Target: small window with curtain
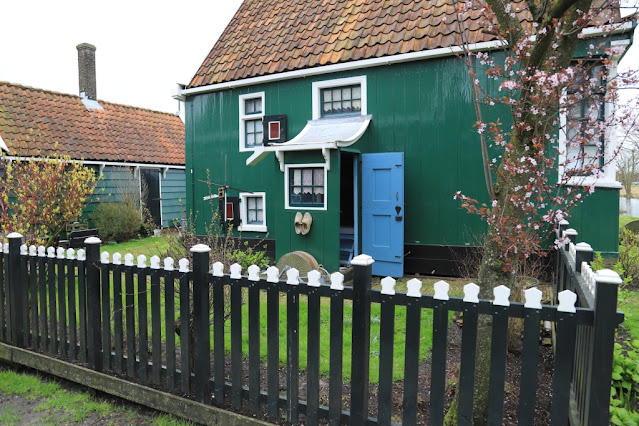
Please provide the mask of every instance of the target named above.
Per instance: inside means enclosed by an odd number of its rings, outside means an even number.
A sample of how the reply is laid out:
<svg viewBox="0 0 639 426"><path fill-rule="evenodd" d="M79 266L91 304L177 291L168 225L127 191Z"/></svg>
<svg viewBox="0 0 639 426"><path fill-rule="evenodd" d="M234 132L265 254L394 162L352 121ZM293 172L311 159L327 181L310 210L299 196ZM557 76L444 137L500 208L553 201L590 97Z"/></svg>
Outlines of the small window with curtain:
<svg viewBox="0 0 639 426"><path fill-rule="evenodd" d="M289 188L289 207L312 207L323 208L325 205L325 193L326 189L325 182L325 169L322 167L309 167L299 168L292 167L288 169Z"/></svg>
<svg viewBox="0 0 639 426"><path fill-rule="evenodd" d="M361 86L358 84L346 86L326 88L321 90L321 117L344 115L352 114L357 115L361 114L362 106L362 93Z"/></svg>

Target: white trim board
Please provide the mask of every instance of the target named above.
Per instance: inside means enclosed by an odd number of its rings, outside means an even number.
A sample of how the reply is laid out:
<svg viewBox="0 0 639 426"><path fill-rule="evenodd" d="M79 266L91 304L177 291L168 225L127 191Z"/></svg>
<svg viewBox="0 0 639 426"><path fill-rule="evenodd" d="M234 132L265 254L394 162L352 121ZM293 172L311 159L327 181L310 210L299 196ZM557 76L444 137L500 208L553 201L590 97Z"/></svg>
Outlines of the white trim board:
<svg viewBox="0 0 639 426"><path fill-rule="evenodd" d="M181 165L158 164L142 163L120 162L110 162L90 160L74 159L69 160L72 161L77 161L87 165L116 166L132 167L145 168L159 168L167 170L172 169L185 170L185 166ZM3 158L7 160L14 161L14 160L27 161L33 160L36 161L48 161L41 158L37 158L20 156L4 156Z"/></svg>

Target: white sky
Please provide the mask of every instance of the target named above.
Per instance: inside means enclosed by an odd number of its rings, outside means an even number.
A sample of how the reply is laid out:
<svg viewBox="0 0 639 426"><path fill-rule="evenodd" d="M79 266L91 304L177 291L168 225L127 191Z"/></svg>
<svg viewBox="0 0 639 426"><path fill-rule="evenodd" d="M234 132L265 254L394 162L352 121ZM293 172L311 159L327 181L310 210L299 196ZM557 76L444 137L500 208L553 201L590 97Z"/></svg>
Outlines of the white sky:
<svg viewBox="0 0 639 426"><path fill-rule="evenodd" d="M170 97L177 83L188 83L242 2L241 0L181 0L177 1L155 0L117 0L101 1L79 0L15 0L2 2L0 26L3 35L0 44L0 81L7 81L33 87L78 95L78 70L76 45L85 42L96 45L97 97L101 100L173 113L177 111L178 103Z"/></svg>
<svg viewBox="0 0 639 426"><path fill-rule="evenodd" d="M3 36L0 45L0 80L65 93L78 94L77 44L87 42L96 46L97 99L173 113L177 112L178 104L170 97L177 83L188 83L241 3L241 0L184 0L176 1L122 0L98 1L76 0L16 0L3 2L0 26ZM639 68L639 36L620 67Z"/></svg>

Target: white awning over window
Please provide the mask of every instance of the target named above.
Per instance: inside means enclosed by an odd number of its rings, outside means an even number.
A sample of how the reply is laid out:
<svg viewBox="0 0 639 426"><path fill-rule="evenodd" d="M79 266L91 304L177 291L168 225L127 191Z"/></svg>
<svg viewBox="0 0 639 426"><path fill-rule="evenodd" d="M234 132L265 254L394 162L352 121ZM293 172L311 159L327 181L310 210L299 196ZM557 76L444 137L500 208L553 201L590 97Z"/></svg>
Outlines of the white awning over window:
<svg viewBox="0 0 639 426"><path fill-rule="evenodd" d="M270 152L274 152L280 162L280 169L284 171L283 153L287 151L321 150L329 168L330 168L328 150L350 146L359 140L367 128L373 115L326 118L309 121L303 130L295 137L289 141L282 143L274 143L264 147L257 147L253 155L248 158L246 164L251 166L256 164L260 161Z"/></svg>

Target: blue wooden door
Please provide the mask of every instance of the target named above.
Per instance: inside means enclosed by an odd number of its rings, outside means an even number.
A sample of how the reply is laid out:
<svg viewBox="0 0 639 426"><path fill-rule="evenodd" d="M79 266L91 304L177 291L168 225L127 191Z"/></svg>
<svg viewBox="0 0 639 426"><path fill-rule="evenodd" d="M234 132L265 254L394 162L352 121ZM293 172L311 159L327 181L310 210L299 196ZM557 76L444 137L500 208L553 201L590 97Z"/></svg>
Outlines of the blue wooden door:
<svg viewBox="0 0 639 426"><path fill-rule="evenodd" d="M362 253L372 256L375 261L372 271L374 275L398 277L403 276L404 225L404 153L376 153L362 155Z"/></svg>

